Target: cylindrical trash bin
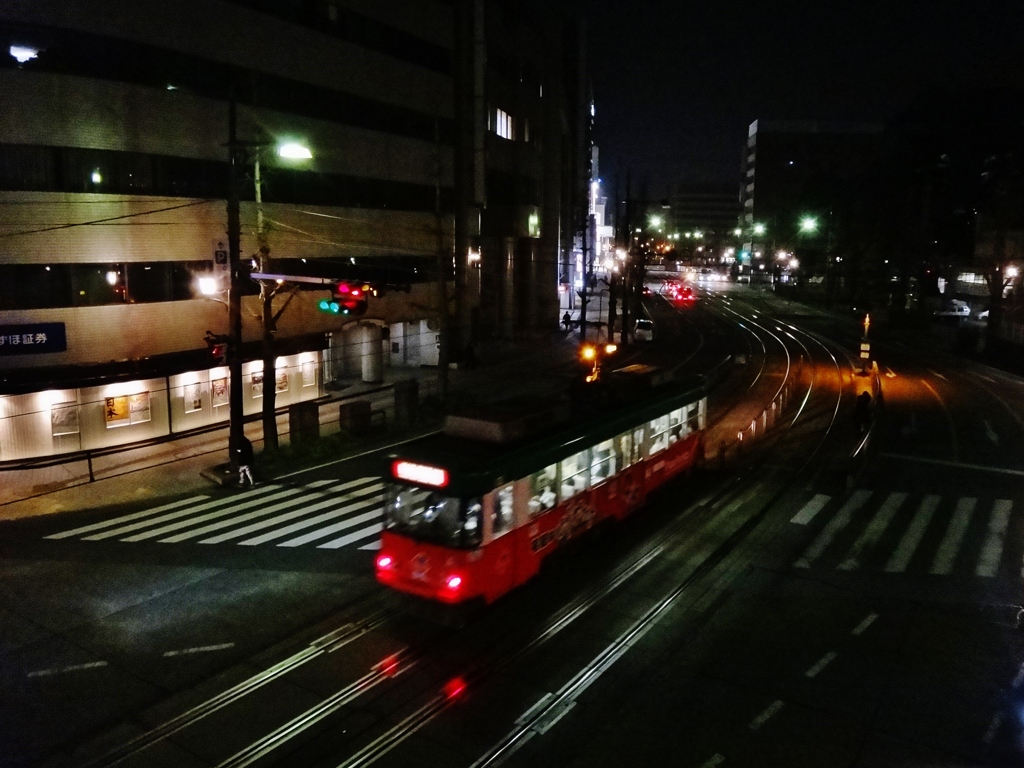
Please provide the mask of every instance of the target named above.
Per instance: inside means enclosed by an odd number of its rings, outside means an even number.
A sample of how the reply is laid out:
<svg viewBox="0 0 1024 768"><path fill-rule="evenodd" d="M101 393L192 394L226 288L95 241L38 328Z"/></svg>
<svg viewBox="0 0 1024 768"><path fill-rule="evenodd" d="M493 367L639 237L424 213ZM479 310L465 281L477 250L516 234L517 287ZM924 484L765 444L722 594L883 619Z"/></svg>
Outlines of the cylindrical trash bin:
<svg viewBox="0 0 1024 768"><path fill-rule="evenodd" d="M418 381L414 379L395 381L394 386L395 422L398 426L410 426L416 421L418 402Z"/></svg>
<svg viewBox="0 0 1024 768"><path fill-rule="evenodd" d="M293 404L289 406L289 422L290 442L295 445L318 439L320 435L319 426L319 404L310 400Z"/></svg>
<svg viewBox="0 0 1024 768"><path fill-rule="evenodd" d="M339 427L353 436L364 436L370 433L371 417L371 403L367 400L354 400L340 404L339 410Z"/></svg>

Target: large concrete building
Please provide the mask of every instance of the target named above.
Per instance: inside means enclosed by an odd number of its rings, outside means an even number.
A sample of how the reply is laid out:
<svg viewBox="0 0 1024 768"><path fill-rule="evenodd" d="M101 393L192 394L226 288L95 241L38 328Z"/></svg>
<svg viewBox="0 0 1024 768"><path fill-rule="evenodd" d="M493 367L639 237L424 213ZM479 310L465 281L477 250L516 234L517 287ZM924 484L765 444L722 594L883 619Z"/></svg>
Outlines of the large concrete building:
<svg viewBox="0 0 1024 768"><path fill-rule="evenodd" d="M467 340L486 332L506 336L557 323L557 267L576 228L586 136L580 120L583 73L580 35L574 26L525 13L518 4L462 0L351 0L314 3L261 0L167 0L161 3L43 0L0 4L0 299L0 462L119 445L226 421L227 371L213 362L203 336L228 331L223 294L203 295L199 278L216 287L229 234L225 202L232 186L226 145L233 110L241 152L240 254L255 261L264 242L272 273L369 281L386 290L357 318L318 311L331 287L304 283L289 301L277 324L275 392L280 406L318 397L331 379L353 375L374 380L386 366L438 364L438 276L454 258ZM244 411L258 412L264 389L258 285L247 280L242 312Z"/></svg>

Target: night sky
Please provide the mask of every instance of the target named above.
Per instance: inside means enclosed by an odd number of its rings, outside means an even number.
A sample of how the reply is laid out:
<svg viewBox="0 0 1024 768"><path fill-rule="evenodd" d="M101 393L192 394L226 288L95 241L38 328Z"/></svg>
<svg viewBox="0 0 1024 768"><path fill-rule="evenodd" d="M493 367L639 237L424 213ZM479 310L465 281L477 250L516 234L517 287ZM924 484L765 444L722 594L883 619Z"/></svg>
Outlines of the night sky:
<svg viewBox="0 0 1024 768"><path fill-rule="evenodd" d="M883 122L908 107L922 93L939 89L956 91L995 87L1024 87L1024 0L857 0L841 3L824 0L707 0L703 2L629 2L625 0L557 0L559 4L586 20L597 113L595 139L601 150L601 174L607 186L631 167L635 195L646 179L648 197L663 197L672 182L716 182L739 185L741 148L750 122L759 118Z"/></svg>

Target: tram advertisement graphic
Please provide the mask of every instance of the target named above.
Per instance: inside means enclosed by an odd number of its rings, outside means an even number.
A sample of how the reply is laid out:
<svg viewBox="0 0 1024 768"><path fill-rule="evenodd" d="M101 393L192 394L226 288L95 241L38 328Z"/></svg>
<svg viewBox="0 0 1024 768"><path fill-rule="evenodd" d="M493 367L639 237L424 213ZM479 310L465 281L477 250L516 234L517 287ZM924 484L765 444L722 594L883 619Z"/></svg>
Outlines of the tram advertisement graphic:
<svg viewBox="0 0 1024 768"><path fill-rule="evenodd" d="M562 517L553 529L537 536L531 540L531 551L538 552L556 541L563 542L575 537L589 529L593 524L596 517L596 511L588 501L579 501L570 504Z"/></svg>

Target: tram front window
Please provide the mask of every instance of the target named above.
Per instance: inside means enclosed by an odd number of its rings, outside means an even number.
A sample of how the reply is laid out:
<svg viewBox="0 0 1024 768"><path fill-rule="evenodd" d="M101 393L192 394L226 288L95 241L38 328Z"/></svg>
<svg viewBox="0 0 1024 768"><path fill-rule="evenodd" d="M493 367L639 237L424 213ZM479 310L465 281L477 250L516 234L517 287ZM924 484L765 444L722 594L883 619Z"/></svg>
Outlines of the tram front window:
<svg viewBox="0 0 1024 768"><path fill-rule="evenodd" d="M479 499L466 500L416 488L399 485L389 485L385 512L387 528L415 539L452 547L470 548L480 545L482 530L481 518L482 507Z"/></svg>

